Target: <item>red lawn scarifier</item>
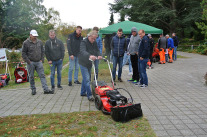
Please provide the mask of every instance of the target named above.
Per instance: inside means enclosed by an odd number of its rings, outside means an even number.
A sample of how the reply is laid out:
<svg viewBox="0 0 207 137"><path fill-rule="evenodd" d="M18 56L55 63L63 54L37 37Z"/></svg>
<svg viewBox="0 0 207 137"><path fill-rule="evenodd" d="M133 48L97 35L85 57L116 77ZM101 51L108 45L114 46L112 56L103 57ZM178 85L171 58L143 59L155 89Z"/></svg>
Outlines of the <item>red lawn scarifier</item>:
<svg viewBox="0 0 207 137"><path fill-rule="evenodd" d="M140 103L136 104L133 103L133 101L132 97L128 91L124 89L120 88L115 89L114 86L114 82L112 76L110 65L108 60L104 58L104 61L108 63L108 65L110 72L111 75L113 88L109 86L103 81L97 81L95 71L94 62L92 61L93 66L94 70L94 76L95 81L93 81L91 85L92 89L92 93L95 99L95 105L97 109L102 111L105 114L110 114L113 120L122 122L126 122L134 118L141 117L142 117L143 114L142 113L141 105ZM131 99L128 99L124 96L120 94L121 93L117 90L122 90L127 92L129 94L130 98Z"/></svg>

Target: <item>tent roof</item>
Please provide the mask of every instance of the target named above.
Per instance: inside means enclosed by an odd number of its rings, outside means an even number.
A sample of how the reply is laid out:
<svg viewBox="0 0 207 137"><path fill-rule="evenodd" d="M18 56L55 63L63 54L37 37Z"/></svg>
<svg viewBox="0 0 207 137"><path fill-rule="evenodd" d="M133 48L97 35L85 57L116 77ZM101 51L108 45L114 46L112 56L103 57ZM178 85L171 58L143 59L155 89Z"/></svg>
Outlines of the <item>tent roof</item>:
<svg viewBox="0 0 207 137"><path fill-rule="evenodd" d="M132 27L136 27L138 31L139 30L141 29L145 30L145 33L148 34L162 34L163 32L163 30L161 29L156 28L145 24L129 21L122 21L124 22L117 23L109 26L100 30L99 33L101 35L107 34L111 34L115 32L116 33L119 28L122 28L123 29L123 33L125 34L129 34L131 33L131 29Z"/></svg>

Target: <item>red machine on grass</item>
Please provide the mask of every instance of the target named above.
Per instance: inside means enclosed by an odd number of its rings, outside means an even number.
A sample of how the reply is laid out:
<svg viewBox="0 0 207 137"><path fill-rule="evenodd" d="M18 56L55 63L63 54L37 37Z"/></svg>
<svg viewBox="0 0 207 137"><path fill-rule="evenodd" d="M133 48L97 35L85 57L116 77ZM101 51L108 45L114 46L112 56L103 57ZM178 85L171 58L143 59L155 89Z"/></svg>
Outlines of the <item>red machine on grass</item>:
<svg viewBox="0 0 207 137"><path fill-rule="evenodd" d="M9 84L10 76L10 75L11 74L7 73L8 67L8 62L6 59L5 63L6 61L6 72L2 74L0 74L0 88L5 86ZM6 57L7 56L4 56L0 57L0 59L5 59Z"/></svg>
<svg viewBox="0 0 207 137"><path fill-rule="evenodd" d="M93 81L91 85L92 93L95 99L95 105L97 109L102 111L105 114L110 114L113 120L122 122L126 122L134 118L140 117L144 116L143 115L140 103L136 104L133 103L133 99L129 92L127 90L120 88L115 89L114 86L114 82L112 76L110 65L108 60L106 59L103 60L108 63L108 65L110 72L111 75L113 88L109 86L103 81L97 81L95 71L94 62L92 61L93 62L94 74L95 81ZM118 90L122 90L128 93L130 97L130 99L129 99L122 95L120 93Z"/></svg>
<svg viewBox="0 0 207 137"><path fill-rule="evenodd" d="M157 42L155 46L152 54L153 60L154 63L158 61L159 61L159 53L158 44Z"/></svg>
<svg viewBox="0 0 207 137"><path fill-rule="evenodd" d="M19 61L14 72L15 79L15 83L22 83L30 81L29 80L28 73L26 67L24 67L24 64L20 62L19 64Z"/></svg>

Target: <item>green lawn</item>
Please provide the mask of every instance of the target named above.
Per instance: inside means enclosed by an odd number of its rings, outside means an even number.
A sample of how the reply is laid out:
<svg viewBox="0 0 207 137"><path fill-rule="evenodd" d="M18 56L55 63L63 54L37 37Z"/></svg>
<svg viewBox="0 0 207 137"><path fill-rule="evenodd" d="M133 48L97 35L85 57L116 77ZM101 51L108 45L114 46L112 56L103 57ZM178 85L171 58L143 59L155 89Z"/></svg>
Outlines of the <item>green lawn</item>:
<svg viewBox="0 0 207 137"><path fill-rule="evenodd" d="M132 137L156 137L155 133L151 128L146 118L144 117L139 119L135 119L130 121L126 123L121 123L113 121L110 115L105 115L99 111L94 112L78 112L68 113L50 114L38 115L16 116L12 116L0 118L0 134L2 137L13 136L71 136L76 136L93 137L102 136L106 137L109 136Z"/></svg>

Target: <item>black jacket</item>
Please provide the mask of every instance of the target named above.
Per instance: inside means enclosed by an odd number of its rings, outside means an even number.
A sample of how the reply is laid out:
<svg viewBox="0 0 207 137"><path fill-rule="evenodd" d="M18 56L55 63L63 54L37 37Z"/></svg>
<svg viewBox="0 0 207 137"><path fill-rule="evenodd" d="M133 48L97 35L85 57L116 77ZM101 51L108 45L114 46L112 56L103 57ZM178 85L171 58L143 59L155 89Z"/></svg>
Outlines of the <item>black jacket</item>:
<svg viewBox="0 0 207 137"><path fill-rule="evenodd" d="M150 45L148 36L144 36L141 40L139 50L139 54L138 52L139 57L141 57L145 59L149 58L150 50Z"/></svg>
<svg viewBox="0 0 207 137"><path fill-rule="evenodd" d="M80 50L80 44L83 39L83 37L82 36L78 37L76 35L76 31L73 33L69 34L67 42L67 47L69 56L71 56L72 55L77 57Z"/></svg>
<svg viewBox="0 0 207 137"><path fill-rule="evenodd" d="M101 56L100 52L98 48L96 40L92 45L88 39L87 37L86 40L85 38L82 42L81 40L80 48L80 52L78 58L80 66L81 65L85 67L90 68L92 67L92 63L89 59L90 56L93 55L99 57L97 56Z"/></svg>
<svg viewBox="0 0 207 137"><path fill-rule="evenodd" d="M54 40L50 39L47 41L46 40L45 47L45 51L46 57L48 61L56 61L64 58L65 49L63 44L62 41L56 38Z"/></svg>
<svg viewBox="0 0 207 137"><path fill-rule="evenodd" d="M175 48L176 47L178 47L179 40L178 40L177 36L174 36L173 39Z"/></svg>
<svg viewBox="0 0 207 137"><path fill-rule="evenodd" d="M34 43L29 39L31 38L29 38L23 42L22 51L22 56L23 60L29 64L30 64L30 61L37 62L39 62L41 60L43 63L44 61L44 50L42 40L41 42L38 38L37 41L38 42Z"/></svg>

